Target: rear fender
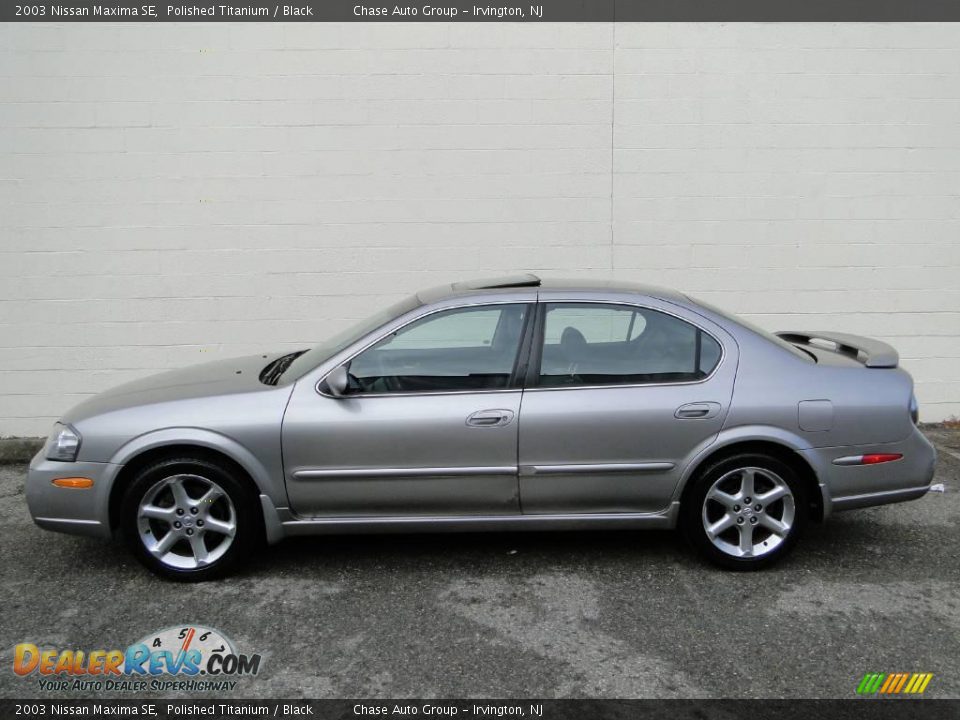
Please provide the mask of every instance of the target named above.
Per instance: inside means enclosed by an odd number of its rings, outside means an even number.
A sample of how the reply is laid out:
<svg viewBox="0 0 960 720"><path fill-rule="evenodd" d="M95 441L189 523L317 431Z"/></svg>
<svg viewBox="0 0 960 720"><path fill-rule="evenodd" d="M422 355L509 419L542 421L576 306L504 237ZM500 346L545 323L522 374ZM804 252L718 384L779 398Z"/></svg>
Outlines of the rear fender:
<svg viewBox="0 0 960 720"><path fill-rule="evenodd" d="M673 502L679 502L685 489L696 471L707 458L723 449L740 443L757 442L773 443L796 454L799 460L809 465L808 456L804 451L811 449L811 442L798 434L775 426L763 425L746 425L724 429L715 437L714 441L699 448L687 462L673 497ZM831 503L829 494L822 479L823 475L820 469L811 465L822 501L823 517L830 515Z"/></svg>

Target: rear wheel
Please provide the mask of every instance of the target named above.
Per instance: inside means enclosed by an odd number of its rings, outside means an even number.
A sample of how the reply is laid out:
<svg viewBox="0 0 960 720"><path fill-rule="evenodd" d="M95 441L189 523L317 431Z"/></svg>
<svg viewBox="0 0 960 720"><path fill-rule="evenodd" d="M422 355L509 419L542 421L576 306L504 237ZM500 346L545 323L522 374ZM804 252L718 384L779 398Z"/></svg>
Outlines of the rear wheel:
<svg viewBox="0 0 960 720"><path fill-rule="evenodd" d="M242 481L230 470L208 460L187 458L171 458L157 463L141 471L126 490L121 507L121 526L128 545L140 562L160 576L181 581L202 581L222 576L234 568L238 562L254 545L259 527L250 493Z"/></svg>
<svg viewBox="0 0 960 720"><path fill-rule="evenodd" d="M771 456L750 453L728 458L712 465L699 474L681 510L682 529L693 546L712 562L728 569L751 570L769 566L791 550L806 525L808 504L804 486L790 466Z"/></svg>

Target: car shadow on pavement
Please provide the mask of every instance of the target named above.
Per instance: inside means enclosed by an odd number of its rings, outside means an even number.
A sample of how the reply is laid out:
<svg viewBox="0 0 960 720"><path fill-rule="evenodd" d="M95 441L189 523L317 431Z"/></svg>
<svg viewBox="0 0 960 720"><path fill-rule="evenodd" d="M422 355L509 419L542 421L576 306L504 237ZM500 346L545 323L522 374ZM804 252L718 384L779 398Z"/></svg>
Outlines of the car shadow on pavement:
<svg viewBox="0 0 960 720"><path fill-rule="evenodd" d="M440 572L455 570L468 571L490 569L508 563L518 566L565 567L588 565L592 567L623 567L624 563L672 564L698 562L677 532L665 531L621 531L564 531L529 533L396 534L321 536L288 539L261 552L251 565L251 572L298 572L321 571L326 568L363 570L385 567L430 569Z"/></svg>
<svg viewBox="0 0 960 720"><path fill-rule="evenodd" d="M700 559L676 530L608 531L574 531L485 533L337 535L289 538L276 545L264 547L238 569L237 576L250 578L292 574L320 576L332 571L401 570L469 572L473 571L567 569L621 570L626 567L641 567L652 570L681 569L723 573ZM827 576L858 566L910 562L913 571L936 567L924 527L889 521L889 509L838 514L824 523L813 523L792 554L774 567L814 570ZM25 571L48 572L53 565L65 580L75 573L106 576L118 573L146 573L121 542L38 533L31 544L35 550L20 565Z"/></svg>
<svg viewBox="0 0 960 720"><path fill-rule="evenodd" d="M343 535L289 538L258 553L243 574L322 573L326 570L401 569L475 571L499 567L508 562L518 567L570 569L579 567L621 569L625 567L668 568L724 573L700 558L677 531L650 530L640 531L575 531L496 533ZM883 511L838 514L823 523L812 523L792 553L771 568L812 570L827 576L848 571L849 567L927 558L920 566L931 565L923 530L910 525L886 522Z"/></svg>

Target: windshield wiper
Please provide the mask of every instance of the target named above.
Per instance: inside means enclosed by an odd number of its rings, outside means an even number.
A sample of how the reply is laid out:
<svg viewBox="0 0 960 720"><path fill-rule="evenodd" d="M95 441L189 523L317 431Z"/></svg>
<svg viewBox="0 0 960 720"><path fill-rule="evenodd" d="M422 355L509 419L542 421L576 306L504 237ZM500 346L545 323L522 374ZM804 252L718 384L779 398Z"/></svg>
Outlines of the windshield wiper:
<svg viewBox="0 0 960 720"><path fill-rule="evenodd" d="M269 385L276 385L284 373L296 358L306 352L305 350L288 354L280 357L268 364L261 373L259 378L262 383Z"/></svg>

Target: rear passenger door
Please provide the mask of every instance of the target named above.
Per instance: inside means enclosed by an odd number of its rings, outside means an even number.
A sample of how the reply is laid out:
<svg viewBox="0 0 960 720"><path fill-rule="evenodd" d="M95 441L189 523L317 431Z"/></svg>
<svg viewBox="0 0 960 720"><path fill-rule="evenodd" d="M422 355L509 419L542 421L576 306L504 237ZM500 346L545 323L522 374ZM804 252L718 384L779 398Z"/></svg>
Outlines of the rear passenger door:
<svg viewBox="0 0 960 720"><path fill-rule="evenodd" d="M540 303L535 347L522 404L519 441L520 496L523 513L648 513L666 510L684 466L695 451L713 439L721 428L731 398L737 353L732 338L701 316L673 305L652 300L645 304L559 300Z"/></svg>

